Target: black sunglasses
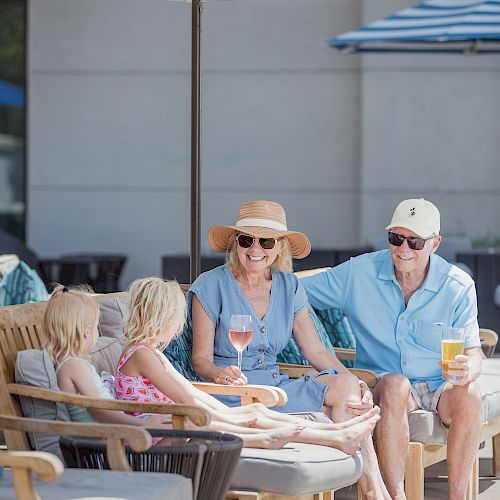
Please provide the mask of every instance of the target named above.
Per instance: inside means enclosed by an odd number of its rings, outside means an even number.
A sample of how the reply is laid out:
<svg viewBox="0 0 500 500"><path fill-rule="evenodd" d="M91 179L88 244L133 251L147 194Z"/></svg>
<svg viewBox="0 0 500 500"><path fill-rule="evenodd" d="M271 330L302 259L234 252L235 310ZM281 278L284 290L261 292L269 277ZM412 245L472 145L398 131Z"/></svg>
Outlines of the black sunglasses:
<svg viewBox="0 0 500 500"><path fill-rule="evenodd" d="M244 234L240 234L237 236L237 240L240 247L245 248L249 248L253 245L256 238L252 236ZM277 240L274 238L258 238L259 245L265 250L269 250L273 249L275 245Z"/></svg>
<svg viewBox="0 0 500 500"><path fill-rule="evenodd" d="M402 245L405 240L406 240L410 249L415 250L421 250L425 247L425 242L429 240L434 238L434 235L427 238L414 237L410 237L406 236L396 233L392 232L388 232L388 239L390 244L398 247Z"/></svg>

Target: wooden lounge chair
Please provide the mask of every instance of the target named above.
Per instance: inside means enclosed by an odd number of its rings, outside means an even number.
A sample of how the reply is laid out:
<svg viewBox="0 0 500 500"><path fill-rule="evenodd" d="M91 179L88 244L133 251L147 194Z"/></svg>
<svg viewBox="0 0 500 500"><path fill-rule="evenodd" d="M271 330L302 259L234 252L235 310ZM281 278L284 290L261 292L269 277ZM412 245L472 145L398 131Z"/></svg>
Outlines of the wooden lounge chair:
<svg viewBox="0 0 500 500"><path fill-rule="evenodd" d="M149 472L128 472L101 470L65 469L60 459L50 453L33 451L0 451L0 465L11 470L3 470L0 485L0 497L4 500L40 500L37 489L43 497L53 500L64 500L68 498L87 497L92 493L115 498L125 496L131 500L174 498L181 500L188 500L192 498L191 480L177 474L167 474L155 475ZM134 445L140 444L139 448L151 445L151 437L144 430L129 426L122 426L119 430L112 431L115 437L119 435L124 438L133 435ZM9 416L12 420L1 419L1 426L11 426L28 430L36 429L40 432L46 425L61 424L61 422L28 422L24 419ZM56 425L51 430L63 433L69 428L73 434L75 427L64 424L66 429ZM102 426L109 432L111 426ZM89 430L92 436L95 428ZM34 472L39 480L33 478Z"/></svg>
<svg viewBox="0 0 500 500"><path fill-rule="evenodd" d="M362 463L359 456L352 457L332 448L320 446L291 443L281 450L244 449L232 485L233 490L228 493L227 498L236 499L275 500L292 496L296 499L333 499L333 490L349 485L356 481L362 470ZM45 303L36 303L0 308L0 404L5 415L23 417L18 396L75 404L88 408L104 408L128 411L173 413L175 426L183 427L187 417L197 425L206 425L208 415L203 409L176 405L143 405L119 401L103 401L14 383L15 362L18 352L28 349L41 349L45 336L42 323ZM260 401L272 407L286 400L282 391L261 386L240 388L210 384L197 384L202 390L223 392L241 396L244 402ZM25 430L5 428L5 437L9 451L30 451L30 446ZM109 294L96 297L102 301L117 294Z"/></svg>

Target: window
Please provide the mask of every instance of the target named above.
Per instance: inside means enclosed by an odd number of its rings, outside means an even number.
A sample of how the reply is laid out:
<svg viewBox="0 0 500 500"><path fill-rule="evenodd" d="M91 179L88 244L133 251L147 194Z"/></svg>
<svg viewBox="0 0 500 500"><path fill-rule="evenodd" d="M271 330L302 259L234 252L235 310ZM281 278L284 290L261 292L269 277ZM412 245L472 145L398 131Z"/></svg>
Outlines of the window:
<svg viewBox="0 0 500 500"><path fill-rule="evenodd" d="M0 228L6 230L24 240L25 235L25 201L26 196L25 181L25 153L26 119L25 107L26 81L25 59L26 49L26 0L0 0Z"/></svg>

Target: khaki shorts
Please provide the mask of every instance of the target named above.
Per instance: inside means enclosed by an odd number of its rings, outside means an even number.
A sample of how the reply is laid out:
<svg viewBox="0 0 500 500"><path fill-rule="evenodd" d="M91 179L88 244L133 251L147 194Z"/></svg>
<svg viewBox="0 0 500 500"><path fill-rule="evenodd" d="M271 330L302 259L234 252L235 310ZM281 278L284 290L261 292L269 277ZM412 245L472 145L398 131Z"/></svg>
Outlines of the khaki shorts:
<svg viewBox="0 0 500 500"><path fill-rule="evenodd" d="M446 382L440 385L435 391L431 391L428 386L427 382L418 382L410 385L410 390L413 397L419 409L430 411L437 414L437 408L440 397L445 386Z"/></svg>
<svg viewBox="0 0 500 500"><path fill-rule="evenodd" d="M331 421L324 413L320 412L294 412L289 414L294 415L304 419L316 422L323 423L332 423L332 419Z"/></svg>

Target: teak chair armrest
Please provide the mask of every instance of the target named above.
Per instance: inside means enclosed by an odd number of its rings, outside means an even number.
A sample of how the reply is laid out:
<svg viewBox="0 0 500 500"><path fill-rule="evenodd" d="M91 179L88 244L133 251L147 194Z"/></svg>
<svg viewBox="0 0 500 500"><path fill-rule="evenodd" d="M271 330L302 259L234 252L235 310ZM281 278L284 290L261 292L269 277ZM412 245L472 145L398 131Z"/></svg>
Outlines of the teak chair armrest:
<svg viewBox="0 0 500 500"><path fill-rule="evenodd" d="M133 426L117 424L109 424L66 422L0 415L0 428L18 431L42 433L106 439L107 455L110 468L114 470L131 471L125 452L123 442L127 441L132 450L139 452L145 451L151 447L152 443L151 435L143 428Z"/></svg>
<svg viewBox="0 0 500 500"><path fill-rule="evenodd" d="M45 482L52 482L61 477L64 471L64 466L59 458L49 453L43 452L0 452L0 466L7 467L12 469L12 479L14 490L16 497L25 500L40 500L34 488L32 477L33 470L41 480Z"/></svg>
<svg viewBox="0 0 500 500"><path fill-rule="evenodd" d="M212 418L206 409L187 405L175 404L164 404L142 403L123 401L100 399L96 399L80 395L67 393L60 391L19 384L10 383L6 385L10 394L66 404L72 404L87 408L113 410L143 413L149 413L172 414L174 428L184 429L186 425L186 419L189 418L193 424L200 426L208 425Z"/></svg>
<svg viewBox="0 0 500 500"><path fill-rule="evenodd" d="M334 349L336 355L338 359L345 360L354 361L356 357L356 350L351 348L339 348L335 347Z"/></svg>
<svg viewBox="0 0 500 500"><path fill-rule="evenodd" d="M283 406L287 401L287 395L281 388L248 384L244 386L229 385L201 382L191 382L195 387L209 394L227 395L240 397L242 406L243 405L259 402L268 407L277 406Z"/></svg>
<svg viewBox="0 0 500 500"><path fill-rule="evenodd" d="M282 372L287 374L291 378L297 378L303 375L314 375L318 373L314 368L308 365L298 365L292 364L278 363L279 368ZM373 372L368 370L356 369L350 369L350 372L361 380L362 380L371 388L375 387L377 380L377 375Z"/></svg>

